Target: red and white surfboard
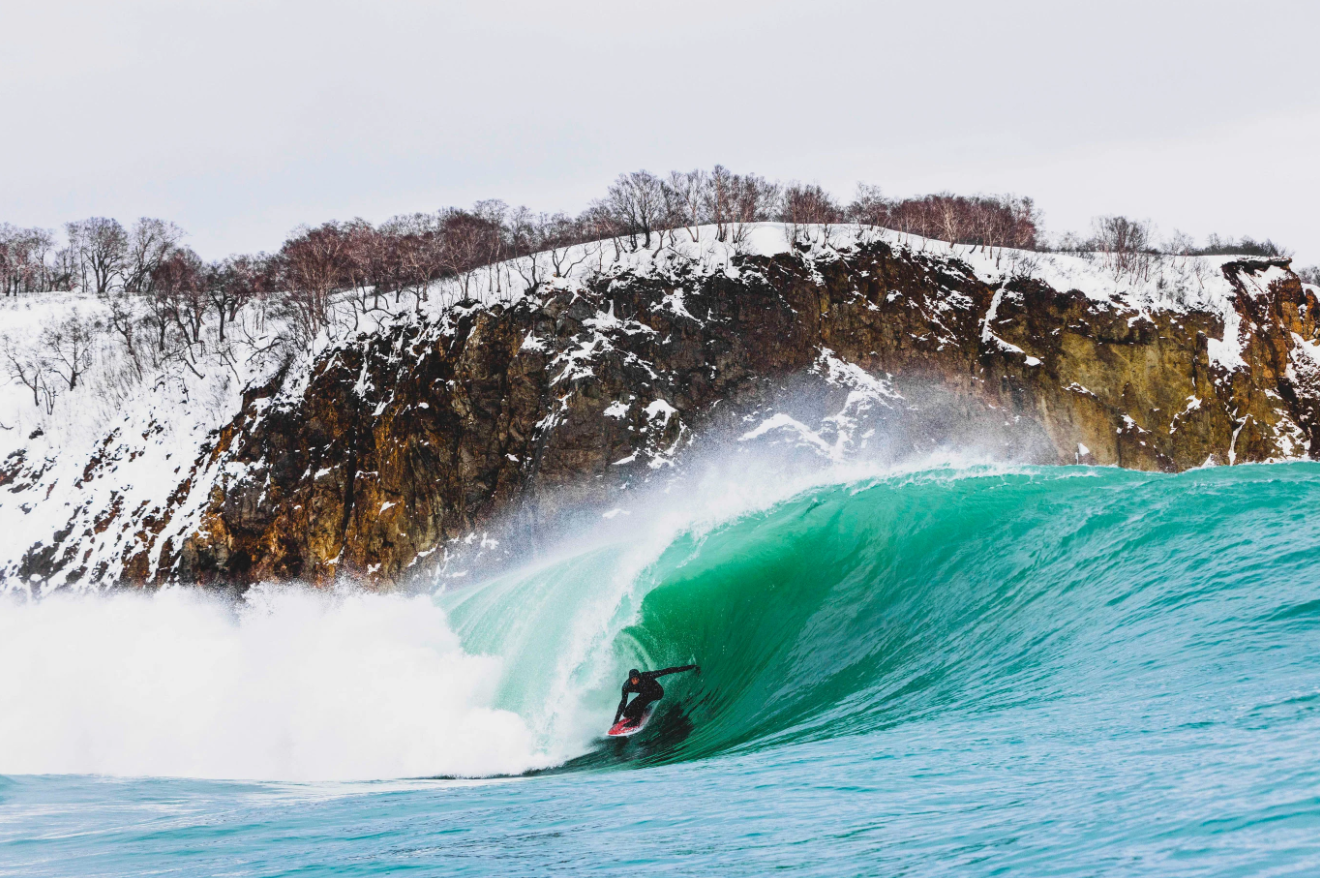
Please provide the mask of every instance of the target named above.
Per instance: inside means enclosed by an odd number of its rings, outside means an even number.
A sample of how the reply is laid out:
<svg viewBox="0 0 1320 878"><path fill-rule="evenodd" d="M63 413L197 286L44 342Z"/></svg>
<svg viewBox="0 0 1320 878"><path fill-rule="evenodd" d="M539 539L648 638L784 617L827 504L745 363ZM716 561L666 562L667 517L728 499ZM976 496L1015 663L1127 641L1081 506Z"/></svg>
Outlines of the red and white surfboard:
<svg viewBox="0 0 1320 878"><path fill-rule="evenodd" d="M628 737L641 731L646 725L654 711L654 705L649 705L644 710L640 718L635 722L627 718L622 719L608 730L607 735L613 737Z"/></svg>

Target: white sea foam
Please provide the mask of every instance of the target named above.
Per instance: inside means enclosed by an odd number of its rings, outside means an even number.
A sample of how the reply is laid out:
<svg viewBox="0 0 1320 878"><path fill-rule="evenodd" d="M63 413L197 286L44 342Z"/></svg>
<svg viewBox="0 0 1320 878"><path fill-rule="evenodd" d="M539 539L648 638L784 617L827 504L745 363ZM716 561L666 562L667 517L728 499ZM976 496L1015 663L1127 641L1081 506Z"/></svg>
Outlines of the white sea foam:
<svg viewBox="0 0 1320 878"><path fill-rule="evenodd" d="M548 763L519 715L492 706L501 671L501 659L464 653L442 610L426 597L315 593L306 589L257 589L239 605L195 590L169 589L158 593L54 594L37 601L11 595L0 603L0 774L68 773L258 779L321 780L516 773Z"/></svg>

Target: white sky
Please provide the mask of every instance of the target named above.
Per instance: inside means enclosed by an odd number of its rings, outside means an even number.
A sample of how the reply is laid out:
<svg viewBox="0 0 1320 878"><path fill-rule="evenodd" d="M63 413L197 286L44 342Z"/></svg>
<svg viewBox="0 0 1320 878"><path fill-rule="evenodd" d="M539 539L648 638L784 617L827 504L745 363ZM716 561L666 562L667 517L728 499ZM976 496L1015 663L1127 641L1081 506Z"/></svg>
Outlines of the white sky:
<svg viewBox="0 0 1320 878"><path fill-rule="evenodd" d="M620 172L713 166L820 183L844 198L863 180L897 196L939 190L1018 193L1036 198L1051 232L1086 229L1093 215L1116 212L1155 220L1161 230L1270 237L1296 250L1298 264L1320 263L1320 70L1314 53L1320 10L1317 2L963 2L833 2L829 1L503 2L265 2L89 2L0 0L0 221L51 227L90 215L167 217L182 224L203 256L275 248L295 225L361 216L371 220L494 196L540 209L579 210Z"/></svg>

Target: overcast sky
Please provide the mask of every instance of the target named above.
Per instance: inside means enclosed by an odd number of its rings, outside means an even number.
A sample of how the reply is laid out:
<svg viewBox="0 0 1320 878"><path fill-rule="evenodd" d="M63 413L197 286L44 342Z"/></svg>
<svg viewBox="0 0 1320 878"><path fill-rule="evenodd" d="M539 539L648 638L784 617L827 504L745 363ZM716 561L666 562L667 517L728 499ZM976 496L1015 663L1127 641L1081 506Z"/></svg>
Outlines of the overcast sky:
<svg viewBox="0 0 1320 878"><path fill-rule="evenodd" d="M204 257L275 248L296 225L359 216L372 220L486 198L576 213L621 171L726 166L779 179L817 182L846 197L861 180L892 194L1010 192L1035 197L1050 232L1087 228L1093 215L1116 213L1155 220L1160 230L1270 237L1296 250L1298 264L1320 263L1320 2L902 2L626 2L309 2L76 2L3 0L0 11L0 221L50 227L91 215L174 218Z"/></svg>

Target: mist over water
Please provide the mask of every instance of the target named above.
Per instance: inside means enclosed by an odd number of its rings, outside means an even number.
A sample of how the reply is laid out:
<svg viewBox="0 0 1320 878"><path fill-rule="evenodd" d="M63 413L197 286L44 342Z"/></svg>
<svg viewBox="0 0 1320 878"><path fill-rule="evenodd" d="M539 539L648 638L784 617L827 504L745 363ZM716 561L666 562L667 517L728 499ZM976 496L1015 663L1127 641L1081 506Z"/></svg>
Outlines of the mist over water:
<svg viewBox="0 0 1320 878"><path fill-rule="evenodd" d="M157 594L55 595L39 600L7 599L0 617L0 699L0 772L11 774L61 773L254 779L325 780L517 772L546 763L524 721L491 705L502 667L499 657L466 654L442 612L429 598L317 593L299 589L255 589L238 605L216 595L175 588Z"/></svg>
<svg viewBox="0 0 1320 878"><path fill-rule="evenodd" d="M303 781L511 775L558 765L589 751L600 734L604 690L616 691L615 640L635 616L642 596L656 582L651 567L679 534L695 535L816 485L873 471L875 467L783 465L778 481L747 478L769 459L752 456L695 467L676 491L657 490L564 537L557 549L487 582L452 581L434 594L387 594L278 585L255 586L241 598L180 586L159 591L57 592L40 599L16 591L0 599L0 695L0 774L83 774Z"/></svg>
<svg viewBox="0 0 1320 878"><path fill-rule="evenodd" d="M177 874L207 874L221 859L179 860L215 807L257 830L208 848L286 871L332 862L349 874L373 872L352 858L489 874L616 874L621 846L643 864L681 863L697 874L761 874L776 867L825 876L873 871L919 874L1303 874L1319 865L1316 748L1320 741L1320 522L1320 465L1298 464L1209 469L1172 476L1107 469L942 465L837 468L757 479L698 473L678 495L655 495L517 570L426 596L375 595L258 588L239 604L188 590L6 599L0 606L0 771L12 777L1 785L0 859L24 863L24 874L132 874L140 825L152 827L152 864L177 863ZM625 743L603 740L625 668L699 662L703 673L666 678L667 695L647 732ZM48 846L86 864L62 873L11 844L50 825ZM308 786L204 784L186 777L316 781ZM26 777L46 773L177 777L153 782ZM528 773L515 782L419 780ZM349 787L326 784L341 779L390 781ZM113 840L85 833L115 825Z"/></svg>

